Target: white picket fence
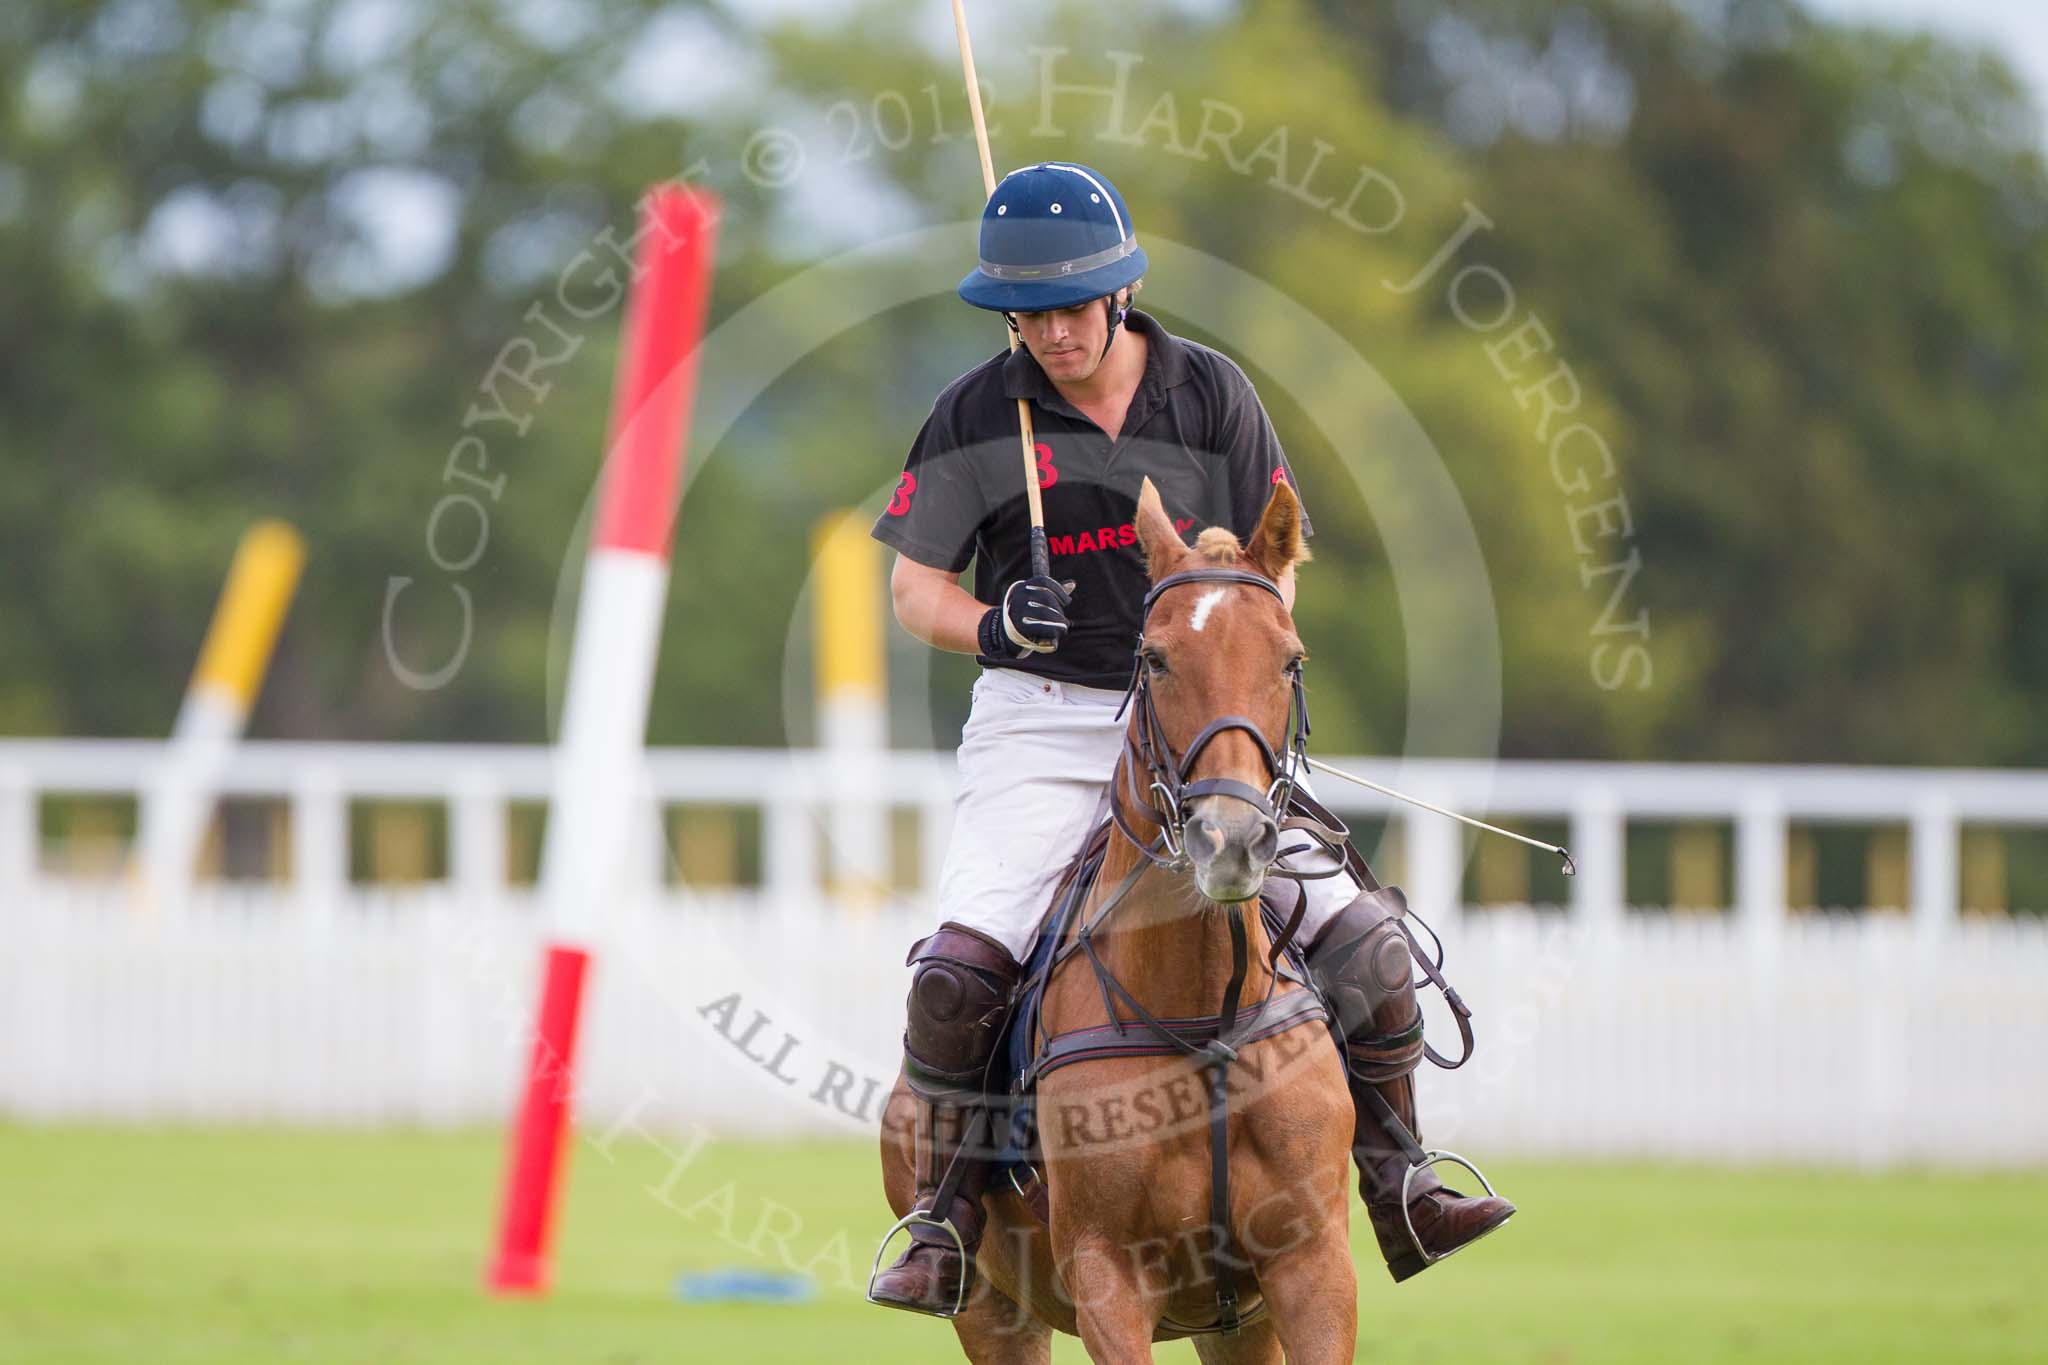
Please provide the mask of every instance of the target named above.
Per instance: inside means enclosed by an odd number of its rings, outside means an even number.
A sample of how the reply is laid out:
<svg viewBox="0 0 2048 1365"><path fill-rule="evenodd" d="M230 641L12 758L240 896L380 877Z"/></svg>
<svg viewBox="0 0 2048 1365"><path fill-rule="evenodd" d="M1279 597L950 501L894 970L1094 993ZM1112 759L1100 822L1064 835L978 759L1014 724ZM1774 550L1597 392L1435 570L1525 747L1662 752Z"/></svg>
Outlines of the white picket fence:
<svg viewBox="0 0 2048 1365"><path fill-rule="evenodd" d="M2038 916L1958 916L1954 890L1957 822L2038 823L2048 818L2048 778L2035 774L1530 765L1372 765L1364 770L1470 807L1570 819L1583 876L1567 910L1465 909L1456 903L1461 846L1437 821L1403 822L1408 882L1418 904L1437 909L1452 978L1475 1008L1480 1052L1463 1072L1423 1074L1428 1137L1472 1153L2001 1167L2048 1162L2048 932ZM547 757L537 750L250 746L228 779L233 791L293 800L294 882L203 886L177 916L137 914L124 887L56 879L37 870L34 814L43 793L140 790L153 746L0 744L0 1112L22 1120L217 1121L352 1125L496 1123L507 1112L523 1057L543 926L531 891L504 885L503 802L545 792ZM652 851L644 890L615 910L598 951L578 1105L588 1130L854 1136L873 1132L875 1096L893 1070L905 978L902 951L933 919L919 892L873 910L833 904L817 887L817 820L854 791L815 755L655 754L646 785L658 798L763 807L765 887L707 896L657 884ZM1903 820L1913 829L1912 914L1785 915L1783 862L1786 819ZM1636 914L1620 905L1623 821L1679 815L1728 818L1737 828L1736 909L1725 915ZM346 802L421 795L451 800L451 880L410 890L351 884L346 873ZM942 757L905 754L861 781L860 793L943 818L951 771ZM1440 1048L1455 1035L1433 1004ZM1927 865L1946 856L1946 895ZM1326 787L1348 810L1375 808Z"/></svg>

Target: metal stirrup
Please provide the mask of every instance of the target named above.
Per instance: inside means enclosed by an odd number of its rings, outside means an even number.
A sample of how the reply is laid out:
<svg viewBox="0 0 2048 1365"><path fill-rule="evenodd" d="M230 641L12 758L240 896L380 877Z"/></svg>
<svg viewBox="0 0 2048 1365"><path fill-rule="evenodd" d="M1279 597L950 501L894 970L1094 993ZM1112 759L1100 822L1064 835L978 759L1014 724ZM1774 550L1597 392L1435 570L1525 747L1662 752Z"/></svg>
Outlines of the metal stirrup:
<svg viewBox="0 0 2048 1365"><path fill-rule="evenodd" d="M1442 1162L1451 1162L1464 1168L1478 1179L1488 1197L1498 1198L1496 1192L1484 1174L1468 1160L1451 1151L1431 1149L1422 1153L1420 1161L1412 1161L1404 1175L1401 1192L1401 1206L1406 1230L1415 1249L1426 1265L1433 1264L1463 1249L1470 1241L1440 1253L1433 1253L1424 1246L1413 1224L1410 1208L1410 1191L1412 1183L1418 1174Z"/></svg>
<svg viewBox="0 0 2048 1365"><path fill-rule="evenodd" d="M899 1232L920 1225L941 1228L951 1237L962 1259L963 1269L952 1311L936 1315L949 1319L957 1317L964 1308L969 1277L966 1271L968 1256L962 1236L949 1219L932 1217L927 1211L913 1208L886 1231L876 1252L866 1292L867 1301L883 1306L899 1306L891 1302L877 1299L874 1294L874 1286L882 1267L882 1260L890 1243Z"/></svg>

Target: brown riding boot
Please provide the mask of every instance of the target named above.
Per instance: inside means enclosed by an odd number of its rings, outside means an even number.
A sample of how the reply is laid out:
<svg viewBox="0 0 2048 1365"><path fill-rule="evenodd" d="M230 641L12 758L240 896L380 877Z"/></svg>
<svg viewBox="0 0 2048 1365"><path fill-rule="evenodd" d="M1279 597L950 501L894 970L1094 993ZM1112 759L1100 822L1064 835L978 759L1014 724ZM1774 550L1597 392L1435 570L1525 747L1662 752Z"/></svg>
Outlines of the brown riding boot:
<svg viewBox="0 0 2048 1365"><path fill-rule="evenodd" d="M1406 905L1396 887L1360 895L1328 923L1308 948L1308 963L1337 1015L1344 1040L1345 1070L1355 1109L1353 1155L1360 1171L1360 1191L1393 1280L1403 1281L1503 1224L1515 1212L1512 1203L1491 1194L1471 1198L1443 1186L1425 1160L1417 1134L1413 1074L1424 1053L1422 1019L1411 978L1413 963L1407 938L1395 921Z"/></svg>
<svg viewBox="0 0 2048 1365"><path fill-rule="evenodd" d="M1378 1085L1350 1077L1355 1109L1354 1158L1360 1172L1359 1189L1393 1280L1402 1281L1503 1225L1516 1210L1510 1202L1495 1195L1467 1196L1442 1185L1432 1167L1418 1164L1419 1142L1416 1132L1412 1073ZM1387 1105L1410 1139L1409 1145L1390 1133L1377 1107L1364 1097L1368 1090ZM1405 1218L1402 1197L1404 1180L1408 1182Z"/></svg>
<svg viewBox="0 0 2048 1365"><path fill-rule="evenodd" d="M985 1220L981 1199L989 1166L985 1156L972 1151L960 1157L964 1170L944 1209L936 1208L939 1188L965 1137L978 1146L985 1146L987 1129L977 1111L917 1100L919 1182L913 1217L907 1228L912 1242L895 1263L878 1273L869 1284L868 1297L878 1304L949 1318L963 1308L974 1287L975 1259Z"/></svg>
<svg viewBox="0 0 2048 1365"><path fill-rule="evenodd" d="M1004 946L970 928L949 922L910 950L909 963L915 968L907 1006L904 1076L915 1101L917 1190L912 1212L897 1226L908 1229L912 1243L894 1263L871 1278L867 1297L878 1304L944 1317L956 1316L974 1288L975 1257L985 1222L981 1199L994 1153L982 1085L1006 1021L1011 998L1022 969Z"/></svg>

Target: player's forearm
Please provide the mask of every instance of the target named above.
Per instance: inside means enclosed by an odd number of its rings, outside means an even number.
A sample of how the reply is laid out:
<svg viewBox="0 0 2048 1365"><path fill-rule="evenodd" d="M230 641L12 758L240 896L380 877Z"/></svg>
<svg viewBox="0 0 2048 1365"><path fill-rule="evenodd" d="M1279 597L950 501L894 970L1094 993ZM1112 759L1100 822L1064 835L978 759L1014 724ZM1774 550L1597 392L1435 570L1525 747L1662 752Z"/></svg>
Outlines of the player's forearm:
<svg viewBox="0 0 2048 1365"><path fill-rule="evenodd" d="M953 579L929 573L898 572L891 576L892 600L897 621L914 637L938 649L967 654L979 653L978 628L988 608Z"/></svg>

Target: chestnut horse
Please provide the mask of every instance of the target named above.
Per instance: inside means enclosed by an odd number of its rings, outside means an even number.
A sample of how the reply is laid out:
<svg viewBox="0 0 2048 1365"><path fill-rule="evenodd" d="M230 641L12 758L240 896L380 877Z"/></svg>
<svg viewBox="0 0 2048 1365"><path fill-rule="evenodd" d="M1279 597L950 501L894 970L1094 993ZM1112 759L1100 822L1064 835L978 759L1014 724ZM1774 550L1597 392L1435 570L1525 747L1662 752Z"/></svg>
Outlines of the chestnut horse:
<svg viewBox="0 0 2048 1365"><path fill-rule="evenodd" d="M1355 1116L1337 1053L1317 1012L1281 1031L1219 1054L1093 1055L1042 1073L1037 1086L1046 1223L1010 1182L990 1188L976 1293L953 1322L966 1356L977 1365L1043 1365L1053 1328L1080 1336L1093 1361L1151 1361L1150 1342L1192 1335L1203 1362L1312 1365L1353 1360L1357 1286L1349 1249L1349 1154ZM1044 1034L1058 1036L1122 1021L1136 1033L1143 1013L1176 1023L1252 1010L1275 986L1256 899L1278 843L1268 803L1294 712L1302 647L1274 583L1305 556L1298 500L1279 482L1248 545L1217 528L1184 546L1148 479L1135 521L1153 585L1139 648L1129 742L1112 786L1115 818L1105 862L1075 917L1040 1007ZM916 1197L910 1099L900 1075L882 1129L886 1196L901 1215ZM1213 1225L1212 1085L1227 1083L1227 1230ZM1161 748L1181 790L1147 793Z"/></svg>

